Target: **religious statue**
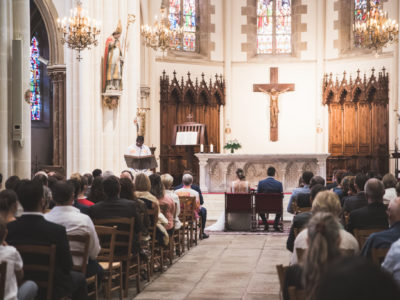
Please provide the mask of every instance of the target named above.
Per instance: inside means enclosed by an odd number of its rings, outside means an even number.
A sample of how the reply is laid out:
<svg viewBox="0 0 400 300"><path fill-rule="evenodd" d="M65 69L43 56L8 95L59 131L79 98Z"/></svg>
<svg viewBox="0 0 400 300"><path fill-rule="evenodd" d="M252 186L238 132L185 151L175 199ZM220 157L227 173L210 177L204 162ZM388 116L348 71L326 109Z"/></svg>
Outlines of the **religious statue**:
<svg viewBox="0 0 400 300"><path fill-rule="evenodd" d="M109 90L122 91L122 79L123 61L121 45L120 39L122 31L121 21L120 20L116 29L111 36L107 38L105 48L104 60L103 75L103 91L105 92Z"/></svg>
<svg viewBox="0 0 400 300"><path fill-rule="evenodd" d="M119 100L122 93L123 83L122 85L123 67L126 52L128 47L127 40L129 25L135 23L135 16L131 14L128 14L127 22L124 41L124 46L122 46L121 35L122 37L122 29L121 20L119 20L118 25L114 32L106 39L103 67L102 81L103 99L103 105L111 109L116 109L118 106Z"/></svg>
<svg viewBox="0 0 400 300"><path fill-rule="evenodd" d="M276 128L278 125L278 112L279 114L278 100L279 94L285 93L290 89L288 88L284 89L281 91L279 91L274 88L270 89L269 91L259 87L259 90L264 93L269 95L270 97L270 104L271 128Z"/></svg>

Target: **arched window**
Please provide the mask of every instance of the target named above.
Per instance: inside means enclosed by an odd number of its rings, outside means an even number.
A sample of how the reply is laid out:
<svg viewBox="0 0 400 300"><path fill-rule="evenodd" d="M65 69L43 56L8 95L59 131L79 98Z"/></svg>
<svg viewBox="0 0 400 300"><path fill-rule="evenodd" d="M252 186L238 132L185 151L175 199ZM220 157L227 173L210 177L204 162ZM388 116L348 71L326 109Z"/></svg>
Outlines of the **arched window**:
<svg viewBox="0 0 400 300"><path fill-rule="evenodd" d="M40 89L40 73L39 48L39 44L35 36L33 36L31 41L30 54L30 86L31 95L30 99L31 111L31 120L42 120L42 107Z"/></svg>
<svg viewBox="0 0 400 300"><path fill-rule="evenodd" d="M379 7L381 4L381 0L354 0L354 23L361 23L366 22L367 14L370 13L370 14L378 11L380 7ZM361 38L363 38L356 33L354 33L354 45L358 48L361 44Z"/></svg>
<svg viewBox="0 0 400 300"><path fill-rule="evenodd" d="M257 54L288 54L292 53L292 46L291 13L291 4L290 0L257 0Z"/></svg>
<svg viewBox="0 0 400 300"><path fill-rule="evenodd" d="M174 29L180 26L183 27L183 37L178 48L180 50L190 52L196 52L198 48L197 29L197 0L169 0L169 14L168 12L169 20L171 25L171 29Z"/></svg>

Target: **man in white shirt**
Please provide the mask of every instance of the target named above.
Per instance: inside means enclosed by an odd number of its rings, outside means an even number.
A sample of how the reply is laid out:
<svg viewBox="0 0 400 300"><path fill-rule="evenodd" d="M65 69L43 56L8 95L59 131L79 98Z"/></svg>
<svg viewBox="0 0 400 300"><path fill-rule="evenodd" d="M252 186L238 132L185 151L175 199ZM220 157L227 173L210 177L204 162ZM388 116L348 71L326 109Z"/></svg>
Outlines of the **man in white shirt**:
<svg viewBox="0 0 400 300"><path fill-rule="evenodd" d="M144 137L142 136L137 136L136 141L136 143L131 145L127 148L126 155L137 156L148 156L152 155L150 148L146 145L144 145ZM139 170L131 169L131 170L134 174L139 173L148 173L148 169ZM148 174L149 175L152 173Z"/></svg>
<svg viewBox="0 0 400 300"><path fill-rule="evenodd" d="M175 194L179 196L191 196L196 198L196 205L195 212L196 218L199 218L200 210L201 210L200 197L198 192L191 188L191 186L193 182L193 178L191 174L187 173L183 175L182 180L183 187L179 189L175 190ZM201 233L203 238L209 238L208 234L204 233L204 227L206 215L202 215L202 223Z"/></svg>
<svg viewBox="0 0 400 300"><path fill-rule="evenodd" d="M49 213L45 214L45 219L51 222L64 226L66 229L67 234L76 235L88 234L90 236L89 249L89 258L86 277L90 277L96 274L101 278L103 273L103 270L96 260L95 260L101 248L99 242L97 234L93 223L89 216L81 213L78 209L73 206L73 187L65 182L59 181L53 185L53 201L57 204ZM70 242L70 250L81 250L82 246L80 243ZM79 265L83 262L77 257L73 257L74 265Z"/></svg>

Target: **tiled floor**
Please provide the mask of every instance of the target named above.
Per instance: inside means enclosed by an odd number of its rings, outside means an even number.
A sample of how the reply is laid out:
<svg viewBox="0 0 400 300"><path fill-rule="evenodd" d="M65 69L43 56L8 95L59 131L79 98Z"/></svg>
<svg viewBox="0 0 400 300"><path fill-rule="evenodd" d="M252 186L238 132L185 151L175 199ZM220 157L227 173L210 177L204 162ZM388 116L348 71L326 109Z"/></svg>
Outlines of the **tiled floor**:
<svg viewBox="0 0 400 300"><path fill-rule="evenodd" d="M201 241L198 246L193 248L188 252L164 273L148 285L144 289L135 299L244 299L279 299L279 284L275 266L279 264L287 265L289 258L289 253L285 248L286 236L260 235L211 235L209 239Z"/></svg>

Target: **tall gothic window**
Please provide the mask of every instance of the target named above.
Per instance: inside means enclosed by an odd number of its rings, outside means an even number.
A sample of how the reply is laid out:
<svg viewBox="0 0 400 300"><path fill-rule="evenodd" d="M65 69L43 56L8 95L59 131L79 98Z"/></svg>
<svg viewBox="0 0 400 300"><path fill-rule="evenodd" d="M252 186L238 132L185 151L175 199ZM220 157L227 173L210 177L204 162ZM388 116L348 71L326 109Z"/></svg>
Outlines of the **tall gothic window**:
<svg viewBox="0 0 400 300"><path fill-rule="evenodd" d="M171 29L174 29L180 26L183 27L183 37L177 50L181 50L189 52L195 52L198 41L196 35L196 21L197 13L196 0L169 0L169 20L171 25Z"/></svg>
<svg viewBox="0 0 400 300"><path fill-rule="evenodd" d="M373 13L378 11L381 3L381 0L354 0L354 23L365 22L367 17L368 12ZM356 33L354 33L354 43L356 47L360 47L363 38Z"/></svg>
<svg viewBox="0 0 400 300"><path fill-rule="evenodd" d="M291 39L292 30L291 29L291 0L257 0L257 54L288 54L292 52Z"/></svg>
<svg viewBox="0 0 400 300"><path fill-rule="evenodd" d="M31 41L30 54L30 87L31 95L30 99L31 111L31 120L42 120L42 110L40 88L40 72L39 49L39 43L34 35Z"/></svg>

